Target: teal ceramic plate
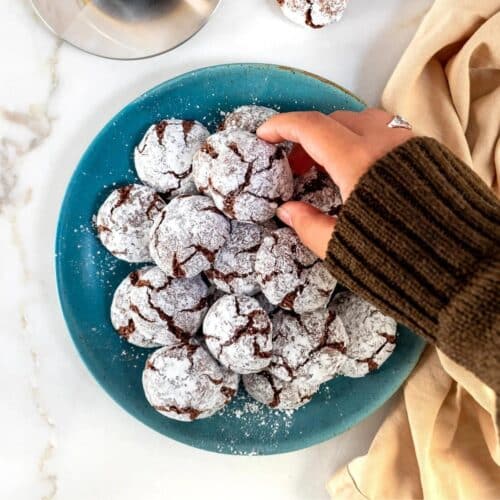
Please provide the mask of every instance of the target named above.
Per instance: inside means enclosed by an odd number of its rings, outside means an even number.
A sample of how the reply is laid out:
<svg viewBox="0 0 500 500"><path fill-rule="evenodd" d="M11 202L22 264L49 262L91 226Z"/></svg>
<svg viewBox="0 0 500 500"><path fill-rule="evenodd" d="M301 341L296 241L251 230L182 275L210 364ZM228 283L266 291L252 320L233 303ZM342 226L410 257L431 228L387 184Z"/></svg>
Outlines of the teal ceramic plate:
<svg viewBox="0 0 500 500"><path fill-rule="evenodd" d="M285 414L270 410L248 399L243 390L223 412L207 419L191 423L181 423L161 416L147 404L141 387L141 373L148 351L131 346L121 340L113 331L109 318L109 309L114 289L133 267L112 257L99 243L92 230L92 218L99 206L114 186L137 181L133 165L133 149L151 123L165 117L179 117L199 120L214 130L220 119L220 113L244 104L257 103L284 111L314 109L327 113L339 109L360 110L365 106L358 98L328 81L295 69L259 64L236 64L211 67L188 73L157 86L128 105L105 126L85 152L69 184L61 210L56 240L56 270L60 300L69 331L83 360L99 383L118 404L152 429L181 442L203 449L229 454L273 454L305 448L341 433L366 417L386 401L400 386L415 366L423 348L423 342L404 327L399 327L399 340L395 353L381 369L362 379L351 379L340 377L325 385L309 404L291 414Z"/></svg>

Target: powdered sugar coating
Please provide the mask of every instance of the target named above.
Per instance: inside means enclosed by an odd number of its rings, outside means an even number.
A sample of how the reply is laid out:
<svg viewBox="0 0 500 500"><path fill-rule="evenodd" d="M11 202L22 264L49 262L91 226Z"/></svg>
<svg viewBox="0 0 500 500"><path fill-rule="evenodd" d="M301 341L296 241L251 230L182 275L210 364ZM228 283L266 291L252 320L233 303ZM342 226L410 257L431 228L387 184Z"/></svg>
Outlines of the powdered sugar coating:
<svg viewBox="0 0 500 500"><path fill-rule="evenodd" d="M217 207L232 219L248 222L265 222L273 217L279 204L290 199L293 193L293 176L286 156L281 146L276 146L263 141L253 134L240 129L229 129L210 136L202 148L193 158L193 174L196 185L200 192L205 193L212 197Z"/></svg>
<svg viewBox="0 0 500 500"><path fill-rule="evenodd" d="M135 149L134 154L135 165L138 176L145 184L168 196L174 196L184 194L191 194L196 192L192 178L192 160L195 153L202 145L209 134L208 130L197 121L174 119L160 121L150 127L139 144Z"/></svg>
<svg viewBox="0 0 500 500"><path fill-rule="evenodd" d="M212 269L207 270L205 274L216 287L225 292L246 295L254 295L261 289L257 283L255 273L255 256L264 235L270 231L265 228L254 223L248 223L232 220L230 237L217 254Z"/></svg>
<svg viewBox="0 0 500 500"><path fill-rule="evenodd" d="M334 183L330 176L323 171L315 167L311 167L306 173L295 178L294 187L294 199L305 202L315 207L325 213L332 216L338 215L342 204L342 200L338 186Z"/></svg>
<svg viewBox="0 0 500 500"><path fill-rule="evenodd" d="M169 277L193 277L205 270L210 269L216 257L216 253L225 243L228 239L230 234L230 225L228 220L219 212L210 198L198 195L183 196L173 199L157 217L151 231L150 253L154 261Z"/></svg>
<svg viewBox="0 0 500 500"><path fill-rule="evenodd" d="M159 267L153 267L145 272L132 288L130 298L130 304L131 316L138 331L158 345L173 346L186 342L193 336L201 325L208 306L208 288L200 276L189 278L169 278Z"/></svg>
<svg viewBox="0 0 500 500"><path fill-rule="evenodd" d="M335 21L339 21L342 17L343 13L347 6L347 0L277 0L285 16L293 22L300 25L315 28L321 28Z"/></svg>
<svg viewBox="0 0 500 500"><path fill-rule="evenodd" d="M267 107L256 105L245 105L234 109L231 113L227 113L218 130L227 130L233 128L244 130L255 134L258 128L270 118L278 113L278 111ZM288 141L280 143L287 153L290 153L293 147L293 143Z"/></svg>
<svg viewBox="0 0 500 500"><path fill-rule="evenodd" d="M154 219L166 204L159 195L149 187L137 184L129 184L114 190L106 199L99 209L96 218L96 226L98 237L109 252L119 259L134 263L151 261L149 249L149 235Z"/></svg>
<svg viewBox="0 0 500 500"><path fill-rule="evenodd" d="M286 381L290 381L300 378L305 379L308 383L318 385L332 379L339 371L345 360L345 354L348 343L347 333L341 321L332 310L324 309L299 316L295 314L283 311L279 311L272 316L273 329L273 355L268 371L277 378Z"/></svg>
<svg viewBox="0 0 500 500"><path fill-rule="evenodd" d="M282 380L272 375L267 371L263 371L259 373L245 375L242 377L245 389L250 396L273 409L280 410L292 410L300 407L309 402L312 397L319 389L319 385L312 385L303 379L298 379L288 382Z"/></svg>
<svg viewBox="0 0 500 500"><path fill-rule="evenodd" d="M156 351L148 358L142 377L143 388L148 401L153 408L162 414L173 419L183 421L190 421L209 417L225 406L234 396L238 389L239 379L237 375L222 367L197 343L193 342L174 347L164 347Z"/></svg>
<svg viewBox="0 0 500 500"><path fill-rule="evenodd" d="M279 113L275 110L267 107L255 105L242 105L226 115L219 128L221 130L227 130L232 128L244 130L251 133L256 133L257 129L272 116L273 116Z"/></svg>
<svg viewBox="0 0 500 500"><path fill-rule="evenodd" d="M255 268L258 282L265 296L271 303L300 314L326 307L329 301L337 282L328 271L323 262L301 243L295 232L289 228L279 228L264 238L256 256Z"/></svg>
<svg viewBox="0 0 500 500"><path fill-rule="evenodd" d="M272 327L270 318L254 298L241 295L226 295L217 300L209 310L203 323L203 332L207 347L217 360L223 365L237 373L244 374L261 371L269 365L271 359L272 341Z"/></svg>
<svg viewBox="0 0 500 500"><path fill-rule="evenodd" d="M351 377L361 377L378 368L385 362L395 349L397 324L395 320L383 314L368 302L349 291L338 293L334 298L330 306L339 316L344 324L349 338L349 342L346 352L346 360L341 369L342 374Z"/></svg>
<svg viewBox="0 0 500 500"><path fill-rule="evenodd" d="M150 336L146 336L138 329L132 316L132 312L130 309L130 299L133 288L136 284L152 266L148 266L141 269L131 272L119 285L116 289L113 298L110 310L111 321L114 328L123 339L134 345L146 348L157 347L161 344L156 343Z"/></svg>

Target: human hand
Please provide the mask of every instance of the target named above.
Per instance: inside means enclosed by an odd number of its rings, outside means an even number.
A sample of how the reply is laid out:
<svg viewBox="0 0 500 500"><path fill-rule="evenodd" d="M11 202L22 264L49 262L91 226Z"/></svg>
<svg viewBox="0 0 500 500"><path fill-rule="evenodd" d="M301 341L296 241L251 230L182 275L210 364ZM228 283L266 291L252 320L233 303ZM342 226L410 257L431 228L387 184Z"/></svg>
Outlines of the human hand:
<svg viewBox="0 0 500 500"><path fill-rule="evenodd" d="M295 154L301 157L301 162L307 162L307 155L311 158L310 165L316 164L324 168L339 188L345 203L360 178L372 165L378 159L413 136L412 131L401 128L388 128L387 125L394 116L384 111L372 108L361 112L339 111L326 115L315 111L286 113L273 116L256 131L259 137L271 143L291 141L300 145L303 150ZM335 226L336 219L321 212L307 203L292 200L280 206L277 212L278 217L296 231L303 243L321 258L325 257L328 244ZM299 168L297 173L304 173L304 169Z"/></svg>

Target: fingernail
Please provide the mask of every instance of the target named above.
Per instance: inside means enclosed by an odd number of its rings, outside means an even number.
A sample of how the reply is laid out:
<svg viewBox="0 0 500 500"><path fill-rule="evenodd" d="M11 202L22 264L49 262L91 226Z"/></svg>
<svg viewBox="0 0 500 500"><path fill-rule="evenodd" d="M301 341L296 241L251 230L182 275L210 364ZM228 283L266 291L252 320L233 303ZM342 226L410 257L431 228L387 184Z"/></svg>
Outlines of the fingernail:
<svg viewBox="0 0 500 500"><path fill-rule="evenodd" d="M292 221L291 216L287 209L283 207L278 207L277 212L277 216L286 224L291 227L292 227Z"/></svg>

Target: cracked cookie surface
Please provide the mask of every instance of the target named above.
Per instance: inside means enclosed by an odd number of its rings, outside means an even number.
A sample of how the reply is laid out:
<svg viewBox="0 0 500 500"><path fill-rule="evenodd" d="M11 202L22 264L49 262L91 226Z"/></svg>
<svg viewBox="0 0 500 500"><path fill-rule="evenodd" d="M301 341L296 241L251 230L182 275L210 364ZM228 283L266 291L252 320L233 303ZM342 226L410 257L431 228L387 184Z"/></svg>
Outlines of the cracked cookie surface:
<svg viewBox="0 0 500 500"><path fill-rule="evenodd" d="M269 365L271 359L272 343L272 325L269 316L260 306L257 300L251 297L240 295L225 295L217 300L209 310L203 323L203 333L207 347L217 360L223 365L237 373L244 374L261 371Z"/></svg>
<svg viewBox="0 0 500 500"><path fill-rule="evenodd" d="M298 379L288 382L280 379L274 376L267 371L263 371L259 373L244 375L242 378L244 386L248 394L256 400L276 410L294 410L304 405L310 401L312 397L318 390L320 386L311 384L302 379Z"/></svg>
<svg viewBox="0 0 500 500"><path fill-rule="evenodd" d="M244 130L251 133L255 133L260 126L271 117L279 113L278 111L267 107L256 105L243 105L226 114L218 130L227 130L232 128Z"/></svg>
<svg viewBox="0 0 500 500"><path fill-rule="evenodd" d="M231 112L226 114L223 121L219 126L219 130L227 130L232 128L244 130L255 134L258 128L271 117L279 113L278 111L267 107L256 105L246 105L236 108ZM288 155L293 148L293 143L289 141L286 141L279 144L285 149Z"/></svg>
<svg viewBox="0 0 500 500"><path fill-rule="evenodd" d="M271 231L260 225L231 220L231 233L225 245L218 251L212 268L206 271L205 273L209 280L219 289L226 293L231 293L245 295L254 295L259 292L260 288L257 282L255 272L255 260L257 251L264 235Z"/></svg>
<svg viewBox="0 0 500 500"><path fill-rule="evenodd" d="M119 259L134 263L151 261L149 249L149 241L150 231L155 218L165 206L165 202L154 190L149 187L137 184L129 184L113 190L98 210L95 223L98 236L102 243L109 252Z"/></svg>
<svg viewBox="0 0 500 500"><path fill-rule="evenodd" d="M302 175L295 177L294 184L294 200L303 201L315 207L327 215L335 216L339 214L342 204L342 200L338 186L333 182L329 175L315 167L313 167Z"/></svg>
<svg viewBox="0 0 500 500"><path fill-rule="evenodd" d="M174 119L168 119L159 122L151 126L135 149L134 154L135 167L139 178L147 185L169 197L184 194L191 194L196 192L192 177L192 160L195 153L202 145L209 134L208 130L197 121Z"/></svg>
<svg viewBox="0 0 500 500"><path fill-rule="evenodd" d="M144 337L159 345L173 346L189 341L201 325L208 306L208 288L199 275L193 278L170 278L156 266L143 273L131 286L129 311L136 329Z"/></svg>
<svg viewBox="0 0 500 500"><path fill-rule="evenodd" d="M212 197L217 207L229 218L254 223L265 222L273 217L279 204L290 199L293 193L293 176L283 147L270 144L260 139L255 135L240 129L230 129L211 135L193 159L193 173L195 182L199 191Z"/></svg>
<svg viewBox="0 0 500 500"><path fill-rule="evenodd" d="M312 28L321 28L335 21L340 20L347 6L347 0L276 0L284 15L294 23Z"/></svg>
<svg viewBox="0 0 500 500"><path fill-rule="evenodd" d="M304 380L313 385L318 385L328 381L337 375L345 360L345 354L348 343L347 333L340 319L332 310L324 309L300 315L284 311L279 311L272 316L273 332L273 354L268 371L277 378L288 382L300 379Z"/></svg>
<svg viewBox="0 0 500 500"><path fill-rule="evenodd" d="M219 365L204 348L194 341L175 347L164 347L157 350L148 358L142 376L142 381L145 394L150 405L161 414L173 419L183 421L191 421L209 417L221 409L232 400L238 389L239 379L238 375Z"/></svg>
<svg viewBox="0 0 500 500"><path fill-rule="evenodd" d="M114 293L110 310L110 316L113 327L122 338L132 344L141 347L148 348L157 347L161 345L153 341L153 339L145 335L137 328L130 309L130 299L133 287L152 266L148 266L132 272L119 284Z"/></svg>
<svg viewBox="0 0 500 500"><path fill-rule="evenodd" d="M256 256L255 268L258 282L263 293L270 302L283 308L301 314L326 307L329 301L337 282L328 271L323 262L301 243L295 232L289 228L281 228L274 231L264 238Z"/></svg>
<svg viewBox="0 0 500 500"><path fill-rule="evenodd" d="M349 339L349 344L346 351L346 359L341 369L343 375L351 377L361 377L379 368L389 357L396 347L397 327L396 321L390 317L383 314L368 302L349 291L338 293L333 299L330 306L340 317L346 329Z"/></svg>
<svg viewBox="0 0 500 500"><path fill-rule="evenodd" d="M195 195L185 195L173 199L157 217L151 230L150 247L151 256L155 262L169 277L193 277L211 268L215 260L217 251L223 246L230 236L230 223L216 207L211 199L205 196Z"/></svg>

